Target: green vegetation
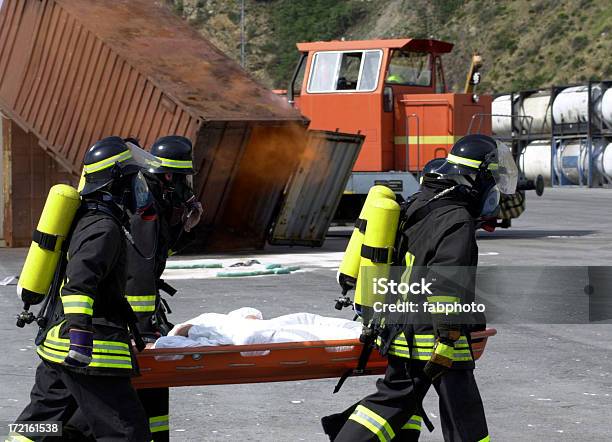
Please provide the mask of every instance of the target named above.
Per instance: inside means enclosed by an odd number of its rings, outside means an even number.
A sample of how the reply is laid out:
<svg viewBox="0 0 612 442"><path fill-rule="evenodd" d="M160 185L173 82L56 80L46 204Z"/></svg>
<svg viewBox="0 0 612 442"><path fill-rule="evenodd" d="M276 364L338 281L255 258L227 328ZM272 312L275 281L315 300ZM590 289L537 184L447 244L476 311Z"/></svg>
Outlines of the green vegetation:
<svg viewBox="0 0 612 442"><path fill-rule="evenodd" d="M461 90L472 52L477 50L484 58L483 80L478 89L482 92L499 92L577 82L593 78L611 78L612 64L608 62L612 47L612 11L607 0L500 0L495 2L480 0L246 0L246 69L269 87L285 88L298 58L295 42L340 39L361 39L406 37L442 39L456 44L452 53L444 56L446 81L455 90ZM235 60L240 58L240 0L166 0L177 14L182 16L199 29L202 34Z"/></svg>
<svg viewBox="0 0 612 442"><path fill-rule="evenodd" d="M344 35L349 28L359 22L368 13L364 1L307 0L279 0L271 3L271 17L272 31L274 38L266 48L273 56L267 65L268 72L274 84L281 87L285 86L295 66L298 56L295 43L305 41L328 40Z"/></svg>

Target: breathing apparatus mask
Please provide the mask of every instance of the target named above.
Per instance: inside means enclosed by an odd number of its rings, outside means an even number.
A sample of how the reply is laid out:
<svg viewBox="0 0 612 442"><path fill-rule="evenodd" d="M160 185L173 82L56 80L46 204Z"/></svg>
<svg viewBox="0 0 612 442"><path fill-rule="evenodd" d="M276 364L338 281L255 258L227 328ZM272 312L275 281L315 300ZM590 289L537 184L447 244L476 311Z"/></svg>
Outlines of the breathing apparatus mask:
<svg viewBox="0 0 612 442"><path fill-rule="evenodd" d="M182 223L186 215L190 211L190 206L196 199L190 183L190 176L185 174L166 172L156 174L159 178L162 184L163 203L166 210L168 223L172 226L176 226Z"/></svg>

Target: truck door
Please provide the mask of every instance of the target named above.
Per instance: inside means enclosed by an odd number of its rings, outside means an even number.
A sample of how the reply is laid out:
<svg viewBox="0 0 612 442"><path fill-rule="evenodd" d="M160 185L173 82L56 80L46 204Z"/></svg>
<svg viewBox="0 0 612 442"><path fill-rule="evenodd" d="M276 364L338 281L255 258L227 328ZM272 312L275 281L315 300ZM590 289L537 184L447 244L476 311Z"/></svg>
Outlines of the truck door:
<svg viewBox="0 0 612 442"><path fill-rule="evenodd" d="M364 136L327 131L308 131L307 145L299 165L286 186L279 212L275 220L269 239L270 244L321 246L338 205L364 140Z"/></svg>

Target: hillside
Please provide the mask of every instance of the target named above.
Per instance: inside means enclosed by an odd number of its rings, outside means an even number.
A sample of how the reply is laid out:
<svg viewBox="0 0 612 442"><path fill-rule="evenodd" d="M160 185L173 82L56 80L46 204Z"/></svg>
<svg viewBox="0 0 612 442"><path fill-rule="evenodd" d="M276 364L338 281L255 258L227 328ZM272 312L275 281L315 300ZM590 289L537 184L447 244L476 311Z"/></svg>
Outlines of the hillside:
<svg viewBox="0 0 612 442"><path fill-rule="evenodd" d="M447 79L455 91L462 88L472 50L479 50L484 59L482 92L498 92L585 81L591 78L612 78L610 55L612 51L612 9L605 0L521 0L488 2L479 0L245 0L246 69L267 86L284 89L297 59L295 42L344 38L351 39L397 37L429 37L455 42L455 50L444 59ZM240 0L167 0L171 8L234 59L240 60Z"/></svg>

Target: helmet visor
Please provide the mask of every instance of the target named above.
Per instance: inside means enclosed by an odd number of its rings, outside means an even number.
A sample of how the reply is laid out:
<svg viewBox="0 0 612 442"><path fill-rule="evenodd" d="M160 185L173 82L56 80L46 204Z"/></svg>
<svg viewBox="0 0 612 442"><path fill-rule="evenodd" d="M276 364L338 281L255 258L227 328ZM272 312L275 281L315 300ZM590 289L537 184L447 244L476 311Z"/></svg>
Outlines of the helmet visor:
<svg viewBox="0 0 612 442"><path fill-rule="evenodd" d="M130 157L124 161L119 164L123 167L130 166L136 166L138 170L142 169L147 170L151 168L156 168L161 165L161 161L156 157L143 149L134 144L130 142L125 142L130 152Z"/></svg>
<svg viewBox="0 0 612 442"><path fill-rule="evenodd" d="M497 148L495 155L496 158L489 163L488 167L492 174L501 193L509 195L515 193L518 180L518 169L510 150L510 148L504 143L496 139Z"/></svg>

